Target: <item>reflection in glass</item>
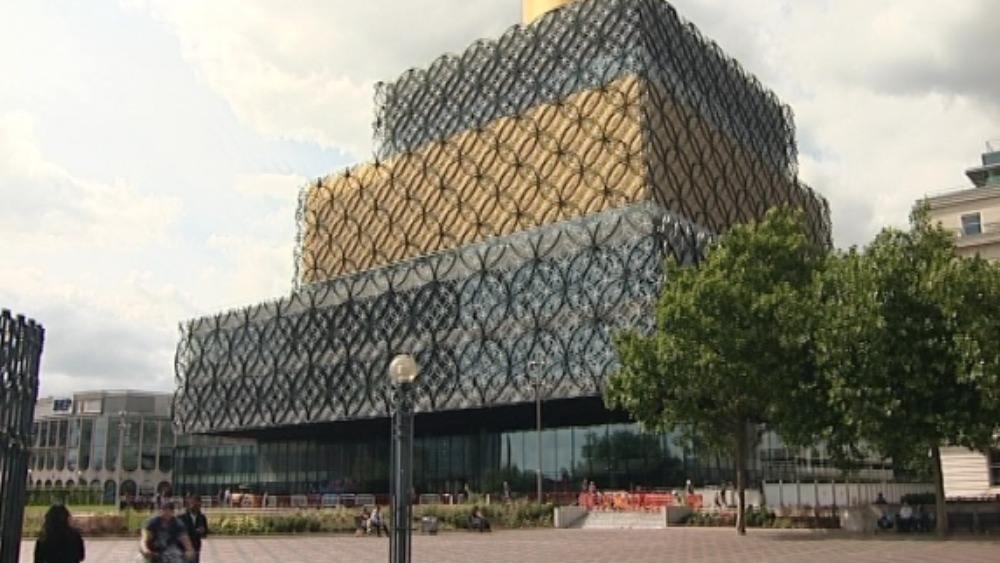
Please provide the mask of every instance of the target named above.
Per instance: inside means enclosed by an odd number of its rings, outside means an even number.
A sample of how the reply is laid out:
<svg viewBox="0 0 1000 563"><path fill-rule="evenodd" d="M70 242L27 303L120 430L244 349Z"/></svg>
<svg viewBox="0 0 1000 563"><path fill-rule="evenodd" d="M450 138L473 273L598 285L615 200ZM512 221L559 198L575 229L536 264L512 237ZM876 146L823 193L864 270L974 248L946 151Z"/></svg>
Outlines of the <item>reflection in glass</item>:
<svg viewBox="0 0 1000 563"><path fill-rule="evenodd" d="M108 443L108 418L102 417L94 420L91 450L91 465L95 471L99 471L103 469L108 461L107 453ZM107 469L113 469L113 466L108 464Z"/></svg>
<svg viewBox="0 0 1000 563"><path fill-rule="evenodd" d="M68 420L60 420L57 422L58 434L55 446L62 448L66 448L68 441Z"/></svg>
<svg viewBox="0 0 1000 563"><path fill-rule="evenodd" d="M158 452L159 434L159 420L145 419L141 421L141 452L140 465L143 470L156 470L156 457Z"/></svg>
<svg viewBox="0 0 1000 563"><path fill-rule="evenodd" d="M174 461L173 457L174 451L174 436L171 424L170 422L163 422L160 429L159 453L158 462L159 470L163 472L169 472L173 470Z"/></svg>
<svg viewBox="0 0 1000 563"><path fill-rule="evenodd" d="M244 485L274 494L325 493L387 493L389 486L389 435L331 443L312 441L235 445L203 440L204 445L179 447L176 451L175 490L182 493L215 494L224 489ZM593 480L602 489L639 487L650 488L677 488L688 478L698 478L697 468L685 468L683 458L674 454L673 437L642 432L634 423L545 429L542 435L544 487L547 491L577 492L583 479ZM512 432L481 432L446 436L417 436L414 443L414 485L419 493L458 493L467 482L474 492L498 494L505 480L515 495L534 493L537 457L536 433L534 429Z"/></svg>

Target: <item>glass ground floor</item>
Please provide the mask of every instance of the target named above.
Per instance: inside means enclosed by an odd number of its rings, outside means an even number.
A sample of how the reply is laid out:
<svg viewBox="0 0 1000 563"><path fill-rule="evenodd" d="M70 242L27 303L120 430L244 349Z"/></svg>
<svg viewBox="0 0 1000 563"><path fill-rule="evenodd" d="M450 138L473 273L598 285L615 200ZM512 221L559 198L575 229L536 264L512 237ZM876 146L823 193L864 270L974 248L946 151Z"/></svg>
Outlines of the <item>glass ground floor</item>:
<svg viewBox="0 0 1000 563"><path fill-rule="evenodd" d="M620 413L606 411L599 399L578 399L546 405L541 433L535 430L534 405L452 412L416 416L414 446L414 485L419 493L459 493L467 483L474 492L498 493L506 480L514 493L529 494L535 490L535 476L540 465L545 492L575 492L584 479L595 481L600 489L655 488L679 488L690 478L698 487L736 480L731 460L679 445L675 435L647 433ZM384 419L272 429L256 432L253 441L240 444L189 445L177 449L174 475L175 493L211 495L227 489L245 489L277 495L315 493L388 493L390 482L390 422ZM806 470L825 465L819 459L807 456L808 466L788 475L787 458L779 464L769 462L777 449L768 438L749 463L749 482L803 476Z"/></svg>

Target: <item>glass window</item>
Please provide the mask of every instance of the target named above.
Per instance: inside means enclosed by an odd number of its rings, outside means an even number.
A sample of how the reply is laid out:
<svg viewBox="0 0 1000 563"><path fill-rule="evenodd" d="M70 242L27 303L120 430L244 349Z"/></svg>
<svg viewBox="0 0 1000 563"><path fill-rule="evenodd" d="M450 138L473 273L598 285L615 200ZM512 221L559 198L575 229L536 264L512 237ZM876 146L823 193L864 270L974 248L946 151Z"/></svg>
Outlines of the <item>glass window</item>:
<svg viewBox="0 0 1000 563"><path fill-rule="evenodd" d="M71 449L65 450L65 466L67 470L72 471L76 471L78 462L78 449Z"/></svg>
<svg viewBox="0 0 1000 563"><path fill-rule="evenodd" d="M533 474L537 472L539 459L538 456L538 442L536 432L534 430L522 432L523 448L523 465L519 468L524 472L530 472Z"/></svg>
<svg viewBox="0 0 1000 563"><path fill-rule="evenodd" d="M46 436L45 440L46 440L43 444L44 447L54 447L56 443L58 431L58 421L54 420L45 422L47 429Z"/></svg>
<svg viewBox="0 0 1000 563"><path fill-rule="evenodd" d="M107 460L106 452L107 448L108 432L108 422L107 418L102 417L93 420L91 440L91 447L90 464L95 471L101 471L104 467ZM85 421L84 432L86 432L87 424Z"/></svg>
<svg viewBox="0 0 1000 563"><path fill-rule="evenodd" d="M524 457L524 437L522 432L511 432L503 434L502 443L501 461L503 469L512 470L521 470L525 469L526 463Z"/></svg>
<svg viewBox="0 0 1000 563"><path fill-rule="evenodd" d="M81 419L75 418L69 421L69 439L68 443L69 447L74 449L79 447L80 443Z"/></svg>
<svg viewBox="0 0 1000 563"><path fill-rule="evenodd" d="M160 471L165 472L169 472L173 470L174 462L173 456L174 450L174 434L170 422L164 422L161 426L160 431L159 454L158 466Z"/></svg>
<svg viewBox="0 0 1000 563"><path fill-rule="evenodd" d="M68 445L68 420L59 420L58 423L58 433L56 446L64 448Z"/></svg>
<svg viewBox="0 0 1000 563"><path fill-rule="evenodd" d="M141 433L142 429L141 420L135 419L126 421L124 450L123 454L122 468L127 471L135 471L139 465L139 459L141 440Z"/></svg>
<svg viewBox="0 0 1000 563"><path fill-rule="evenodd" d="M1000 487L1000 449L995 449L990 452L989 461L989 465L990 481L991 487Z"/></svg>
<svg viewBox="0 0 1000 563"><path fill-rule="evenodd" d="M542 433L542 467L543 475L546 479L553 480L560 480L558 453L557 429L545 429Z"/></svg>
<svg viewBox="0 0 1000 563"><path fill-rule="evenodd" d="M554 467L561 479L569 478L573 478L574 474L574 455L573 432L573 428L561 428L555 431L555 444L549 455L554 455Z"/></svg>
<svg viewBox="0 0 1000 563"><path fill-rule="evenodd" d="M962 235L977 235L983 233L983 227L980 212L966 214L961 216L962 230Z"/></svg>
<svg viewBox="0 0 1000 563"><path fill-rule="evenodd" d="M94 421L88 418L86 418L80 421L80 470L83 471L90 469L90 451L91 439L94 429Z"/></svg>
<svg viewBox="0 0 1000 563"><path fill-rule="evenodd" d="M158 452L159 434L159 420L154 420L145 419L141 421L142 431L142 440L140 465L143 470L152 470L156 469L156 457Z"/></svg>

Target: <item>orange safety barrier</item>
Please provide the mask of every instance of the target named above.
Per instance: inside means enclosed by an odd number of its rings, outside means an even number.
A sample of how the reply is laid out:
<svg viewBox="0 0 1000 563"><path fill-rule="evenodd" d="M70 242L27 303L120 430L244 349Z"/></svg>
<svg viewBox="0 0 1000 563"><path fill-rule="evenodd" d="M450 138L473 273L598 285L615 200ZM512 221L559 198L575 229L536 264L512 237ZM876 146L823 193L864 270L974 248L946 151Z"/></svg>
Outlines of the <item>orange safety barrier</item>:
<svg viewBox="0 0 1000 563"><path fill-rule="evenodd" d="M589 510L624 511L657 511L667 506L683 505L698 509L703 507L703 494L688 494L684 496L683 501L672 493L654 492L639 492L631 493L624 491L608 491L593 493L579 493L578 505Z"/></svg>

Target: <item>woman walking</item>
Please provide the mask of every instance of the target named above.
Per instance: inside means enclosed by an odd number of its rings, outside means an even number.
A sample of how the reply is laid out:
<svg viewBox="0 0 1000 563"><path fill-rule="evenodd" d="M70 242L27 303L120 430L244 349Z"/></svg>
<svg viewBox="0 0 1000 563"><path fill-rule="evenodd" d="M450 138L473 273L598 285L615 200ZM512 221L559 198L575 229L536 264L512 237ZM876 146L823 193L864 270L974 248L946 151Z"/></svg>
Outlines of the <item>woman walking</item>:
<svg viewBox="0 0 1000 563"><path fill-rule="evenodd" d="M83 539L79 532L70 525L70 513L64 505L54 505L46 512L42 529L36 543L34 555L34 563L79 563L85 560L85 552Z"/></svg>

